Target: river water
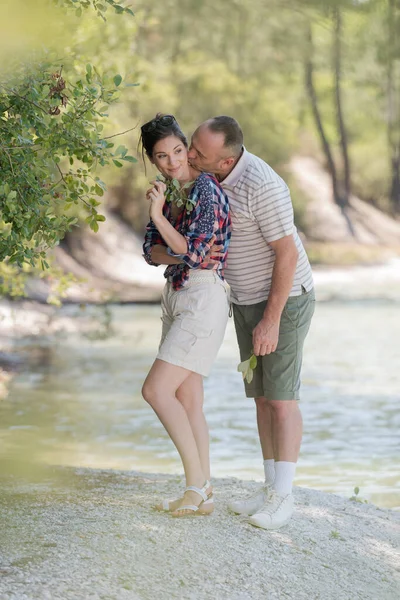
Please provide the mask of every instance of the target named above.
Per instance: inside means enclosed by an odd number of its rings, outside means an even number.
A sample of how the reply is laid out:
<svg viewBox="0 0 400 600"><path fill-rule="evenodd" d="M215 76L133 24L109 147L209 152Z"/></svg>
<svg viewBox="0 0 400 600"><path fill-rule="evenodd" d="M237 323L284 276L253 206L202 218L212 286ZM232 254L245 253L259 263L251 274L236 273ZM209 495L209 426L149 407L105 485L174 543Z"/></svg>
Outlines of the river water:
<svg viewBox="0 0 400 600"><path fill-rule="evenodd" d="M400 265L398 261L384 267L321 271L315 273L317 296L316 311L305 349L301 407L304 420L304 438L295 484L333 492L350 497L357 485L361 498L382 506L400 509L400 439L399 435L400 365ZM19 460L50 465L81 466L152 472L181 473L178 455L152 411L141 398L141 385L156 353L160 331L159 306L128 305L111 307L111 334L104 339L92 339L79 333L58 336L52 340L44 339L46 363L23 372L15 378L8 398L0 404L1 431L0 437L5 456L18 456ZM230 320L223 345L210 377L205 380L205 409L210 428L212 469L214 476L234 476L246 479L262 479L263 471L256 426L254 403L244 397L240 373L236 372L238 352L232 320ZM104 308L88 306L87 311L95 318L104 318ZM80 312L77 306L66 306L61 311L72 316Z"/></svg>

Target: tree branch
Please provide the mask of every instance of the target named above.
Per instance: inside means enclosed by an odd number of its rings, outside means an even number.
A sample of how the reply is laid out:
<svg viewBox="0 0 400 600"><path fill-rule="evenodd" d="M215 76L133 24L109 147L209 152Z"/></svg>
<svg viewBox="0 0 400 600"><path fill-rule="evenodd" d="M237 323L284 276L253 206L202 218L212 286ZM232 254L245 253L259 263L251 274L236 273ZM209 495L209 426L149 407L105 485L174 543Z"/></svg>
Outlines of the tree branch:
<svg viewBox="0 0 400 600"><path fill-rule="evenodd" d="M8 152L7 153L7 148L6 148L2 146L1 147L4 151L8 158L10 165L13 176L15 177L15 173L13 168L13 164L12 163L11 158Z"/></svg>
<svg viewBox="0 0 400 600"><path fill-rule="evenodd" d="M119 136L124 135L124 134L129 132L137 128L138 124L137 125L127 130L113 135L107 136L103 138L100 139L104 140L109 139Z"/></svg>
<svg viewBox="0 0 400 600"><path fill-rule="evenodd" d="M26 98L27 97L22 96L14 91L14 90L7 88L3 88L9 93L14 95L22 100L31 104L46 114L48 114L48 112L42 107L38 104L33 101Z"/></svg>
<svg viewBox="0 0 400 600"><path fill-rule="evenodd" d="M56 167L60 173L61 179L65 184L68 188L68 185L60 168L58 164L56 163L55 162ZM83 197L78 194L78 197L87 207L92 209L92 207ZM60 183L59 181L57 184L57 186L59 182ZM53 189L52 187L51 189Z"/></svg>

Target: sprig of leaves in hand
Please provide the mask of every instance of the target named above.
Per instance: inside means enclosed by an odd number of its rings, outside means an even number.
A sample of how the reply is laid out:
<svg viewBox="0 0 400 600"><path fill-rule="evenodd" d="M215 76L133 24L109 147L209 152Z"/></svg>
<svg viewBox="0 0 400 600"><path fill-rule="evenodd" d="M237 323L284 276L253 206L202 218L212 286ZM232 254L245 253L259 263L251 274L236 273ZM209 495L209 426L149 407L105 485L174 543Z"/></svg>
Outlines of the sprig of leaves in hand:
<svg viewBox="0 0 400 600"><path fill-rule="evenodd" d="M180 183L177 179L168 179L163 177L162 175L158 175L156 179L165 183L166 187L165 198L167 203L174 203L178 207L185 205L186 210L189 214L192 211L196 203L195 201L187 196L186 190L190 188L193 185L194 181L187 182L182 187Z"/></svg>
<svg viewBox="0 0 400 600"><path fill-rule="evenodd" d="M252 353L249 359L243 361L238 365L237 370L242 373L243 379L246 379L249 384L253 379L254 371L257 366L257 357Z"/></svg>

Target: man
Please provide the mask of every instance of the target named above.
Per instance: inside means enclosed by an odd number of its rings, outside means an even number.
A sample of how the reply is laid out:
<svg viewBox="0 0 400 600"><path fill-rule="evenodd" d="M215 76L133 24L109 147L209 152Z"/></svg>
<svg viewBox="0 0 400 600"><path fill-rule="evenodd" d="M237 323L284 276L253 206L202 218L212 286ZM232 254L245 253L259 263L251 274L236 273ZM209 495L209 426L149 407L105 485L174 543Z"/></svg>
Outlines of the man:
<svg viewBox="0 0 400 600"><path fill-rule="evenodd" d="M277 529L288 522L293 512L292 486L302 437L302 418L298 405L303 344L313 315L315 298L310 264L293 222L293 210L289 191L286 184L267 163L247 151L243 145L243 135L239 125L232 117L218 116L202 123L194 133L188 156L191 164L198 169L214 173L229 197L232 220L232 235L225 275L230 286L236 332L242 361L248 359L253 352L259 357L252 382L245 382L246 396L255 399L259 434L264 462L265 486L253 496L229 504L234 513L249 515L251 524L266 529Z"/></svg>

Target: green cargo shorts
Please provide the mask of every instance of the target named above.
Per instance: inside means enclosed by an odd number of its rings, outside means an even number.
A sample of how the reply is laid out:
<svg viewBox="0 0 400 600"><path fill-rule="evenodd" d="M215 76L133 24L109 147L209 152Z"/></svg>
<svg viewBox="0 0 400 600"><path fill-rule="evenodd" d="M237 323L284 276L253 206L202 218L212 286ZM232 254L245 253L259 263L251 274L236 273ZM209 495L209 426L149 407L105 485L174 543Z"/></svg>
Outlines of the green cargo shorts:
<svg viewBox="0 0 400 600"><path fill-rule="evenodd" d="M246 396L250 398L264 397L270 400L299 400L301 367L304 342L309 329L315 306L315 298L314 289L299 296L289 297L282 312L277 349L273 353L258 358L257 365L252 382L248 384L245 380L245 388ZM234 322L240 351L241 361L246 360L250 357L253 347L252 332L263 316L266 305L266 301L251 305L233 305Z"/></svg>

